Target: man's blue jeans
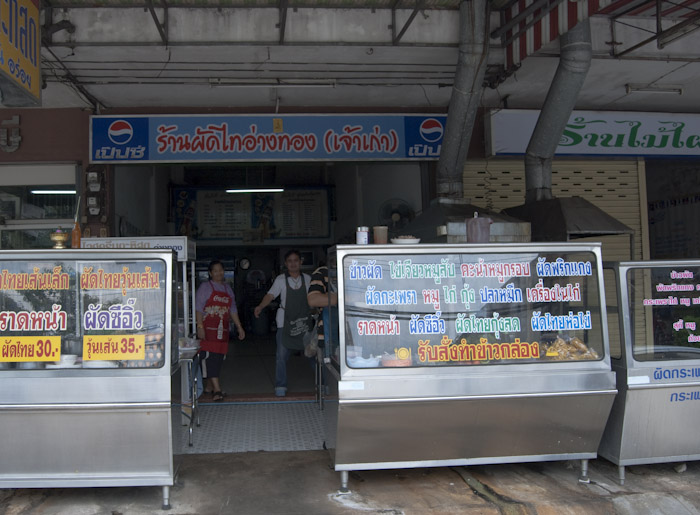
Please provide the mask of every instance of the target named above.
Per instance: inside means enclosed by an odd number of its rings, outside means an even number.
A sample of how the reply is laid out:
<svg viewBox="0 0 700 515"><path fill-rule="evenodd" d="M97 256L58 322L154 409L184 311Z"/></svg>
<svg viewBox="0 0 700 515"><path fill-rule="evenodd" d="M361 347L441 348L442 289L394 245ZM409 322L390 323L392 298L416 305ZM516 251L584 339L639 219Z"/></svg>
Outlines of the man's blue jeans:
<svg viewBox="0 0 700 515"><path fill-rule="evenodd" d="M281 327L276 332L276 358L275 381L275 388L281 387L286 388L287 386L287 364L290 354L290 350L285 347L282 342L282 335L283 331Z"/></svg>
<svg viewBox="0 0 700 515"><path fill-rule="evenodd" d="M283 345L282 341L283 329L279 328L276 333L276 357L275 380L275 388L287 388L287 363L292 351ZM315 366L315 356L310 358L307 358L312 368Z"/></svg>

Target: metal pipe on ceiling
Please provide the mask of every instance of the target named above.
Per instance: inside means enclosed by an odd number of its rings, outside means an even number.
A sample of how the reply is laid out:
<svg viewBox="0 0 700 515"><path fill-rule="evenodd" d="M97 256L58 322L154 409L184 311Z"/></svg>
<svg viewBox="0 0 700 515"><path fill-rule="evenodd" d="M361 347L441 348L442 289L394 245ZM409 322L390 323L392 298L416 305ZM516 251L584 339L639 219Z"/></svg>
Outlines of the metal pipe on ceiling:
<svg viewBox="0 0 700 515"><path fill-rule="evenodd" d="M552 160L562 134L572 112L590 66L592 58L592 47L589 21L585 19L560 37L560 61L526 151L525 160L526 203L552 198L551 186L552 182Z"/></svg>
<svg viewBox="0 0 700 515"><path fill-rule="evenodd" d="M489 47L488 28L490 9L488 0L471 0L460 3L460 32L459 55L448 113L444 137L437 167L437 193L439 197L463 197L462 174L471 138L474 123L483 92L483 83L487 62Z"/></svg>

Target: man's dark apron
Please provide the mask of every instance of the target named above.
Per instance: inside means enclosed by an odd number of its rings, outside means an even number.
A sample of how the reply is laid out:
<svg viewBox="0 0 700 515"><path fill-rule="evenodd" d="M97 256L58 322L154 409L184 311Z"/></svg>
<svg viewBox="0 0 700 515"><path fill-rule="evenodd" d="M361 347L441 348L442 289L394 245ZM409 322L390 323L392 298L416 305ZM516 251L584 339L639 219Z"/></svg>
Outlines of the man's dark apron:
<svg viewBox="0 0 700 515"><path fill-rule="evenodd" d="M304 337L305 333L311 330L313 322L307 300L307 293L305 283L304 274L300 275L302 280L300 288L295 290L289 284L289 274L285 272L286 298L284 309L284 320L282 338L282 344L287 348L291 350L304 350Z"/></svg>

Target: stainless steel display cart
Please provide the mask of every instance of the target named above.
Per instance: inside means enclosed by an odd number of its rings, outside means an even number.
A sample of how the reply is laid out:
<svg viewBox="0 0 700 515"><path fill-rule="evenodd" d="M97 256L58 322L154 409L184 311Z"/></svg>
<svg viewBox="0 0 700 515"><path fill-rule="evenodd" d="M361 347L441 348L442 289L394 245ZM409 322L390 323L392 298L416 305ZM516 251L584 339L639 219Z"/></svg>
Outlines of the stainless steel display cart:
<svg viewBox="0 0 700 515"><path fill-rule="evenodd" d="M172 332L178 343L181 353L191 354L192 349L198 349L198 342L194 341L196 337L195 302L196 242L185 236L150 236L148 237L102 237L82 238L80 248L106 250L112 249L131 250L153 249L158 250L172 250L175 254L178 266L174 267L173 274L175 278L173 292L175 301L172 320L173 326ZM181 423L192 431L191 407L196 403L196 396L192 397L194 378L191 373L195 374L198 368L190 361L183 363L187 366L178 367L179 354L175 352L172 356L174 367L178 368L174 380L180 382L180 397L182 408ZM190 446L192 441L190 435Z"/></svg>
<svg viewBox="0 0 700 515"><path fill-rule="evenodd" d="M609 321L619 327L619 344L612 347L612 368L616 372L618 393L598 451L600 455L618 465L620 484L625 481L625 466L631 465L700 460L700 433L696 429L700 423L700 287L700 260L669 261L625 262L606 264L607 283L616 285L617 298L610 299L611 312L618 310L618 319ZM616 332L611 329L611 338Z"/></svg>
<svg viewBox="0 0 700 515"><path fill-rule="evenodd" d="M0 343L0 457L0 488L53 487L163 486L163 507L169 507L169 486L173 484L171 393L172 356L178 354L170 323L173 309L173 255L171 251L78 250L0 251L0 329L4 335Z"/></svg>
<svg viewBox="0 0 700 515"><path fill-rule="evenodd" d="M339 292L337 318L331 317L325 357L330 394L325 398L326 447L330 449L335 469L341 472L341 489L347 489L350 470L483 464L582 459L581 481L587 481L587 460L595 456L616 392L609 354L600 244L535 244L483 245L346 245L333 248L329 255L330 279Z"/></svg>

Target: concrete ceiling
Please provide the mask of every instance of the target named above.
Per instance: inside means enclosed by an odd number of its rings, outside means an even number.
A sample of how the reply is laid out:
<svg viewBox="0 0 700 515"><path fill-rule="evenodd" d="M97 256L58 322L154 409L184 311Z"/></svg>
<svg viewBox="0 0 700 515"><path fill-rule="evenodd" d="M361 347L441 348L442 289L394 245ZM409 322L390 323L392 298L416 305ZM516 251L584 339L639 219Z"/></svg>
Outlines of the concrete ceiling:
<svg viewBox="0 0 700 515"><path fill-rule="evenodd" d="M42 108L85 107L100 112L108 109L137 110L158 108L271 112L314 110L371 110L375 109L445 111L448 106L458 53L459 0L410 1L329 0L320 9L317 2L192 0L145 2L60 0L44 4L43 77ZM654 39L634 50L635 45L652 37L658 30L650 1L622 0L617 9L591 19L594 59L576 109L688 112L700 112L700 36L694 31L659 50ZM506 71L502 40L494 37L491 42L487 80L492 87L486 87L482 101L483 107L540 108L559 60L556 40L524 60L519 69ZM690 19L689 29L695 29L696 0L689 0L681 10L676 3L663 2L662 29ZM628 85L677 86L683 93L630 92ZM494 9L490 21L491 32L502 24L501 13Z"/></svg>

